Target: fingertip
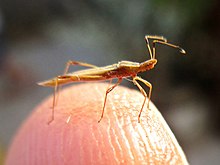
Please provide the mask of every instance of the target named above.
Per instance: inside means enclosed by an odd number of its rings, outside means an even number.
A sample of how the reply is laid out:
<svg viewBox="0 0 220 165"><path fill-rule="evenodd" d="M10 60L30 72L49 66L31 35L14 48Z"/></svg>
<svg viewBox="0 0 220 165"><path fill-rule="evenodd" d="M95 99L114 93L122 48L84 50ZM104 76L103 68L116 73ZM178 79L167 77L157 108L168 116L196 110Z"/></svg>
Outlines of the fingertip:
<svg viewBox="0 0 220 165"><path fill-rule="evenodd" d="M104 116L99 120L101 115L104 97L108 85L100 83L91 83L72 86L67 88L60 92L59 101L55 108L54 121L47 125L47 121L51 114L52 96L39 105L31 116L26 120L14 139L9 151L6 163L7 165L14 164L79 164L118 164L122 163L127 164L162 163L174 162L174 164L187 164L187 161L181 148L164 120L154 105L151 102L151 110L144 109L141 118L141 123L138 116L144 97L138 91L119 86L108 95Z"/></svg>

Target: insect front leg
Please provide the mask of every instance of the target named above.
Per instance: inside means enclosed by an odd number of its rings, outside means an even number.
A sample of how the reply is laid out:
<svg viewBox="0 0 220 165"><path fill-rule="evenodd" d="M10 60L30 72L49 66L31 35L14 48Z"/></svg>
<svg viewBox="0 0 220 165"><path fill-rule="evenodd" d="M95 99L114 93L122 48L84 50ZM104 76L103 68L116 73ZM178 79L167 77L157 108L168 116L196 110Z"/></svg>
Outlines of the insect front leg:
<svg viewBox="0 0 220 165"><path fill-rule="evenodd" d="M73 61L71 60L67 62L66 65L64 72L64 75L68 73L70 65L71 66L72 65L76 65L88 67L95 68L99 68L97 66L90 64L77 61Z"/></svg>
<svg viewBox="0 0 220 165"><path fill-rule="evenodd" d="M149 91L148 98L147 107L149 110L149 104L151 96L152 88L151 82L150 84L148 81L147 81L137 76L133 78L133 83L138 87L140 91L143 95L145 98L144 97L144 101L143 103L140 111L138 117L138 121L140 124L140 117L146 101L147 97L147 95L145 91L137 81L137 80L142 82L147 86L149 87Z"/></svg>
<svg viewBox="0 0 220 165"><path fill-rule="evenodd" d="M116 84L115 84L107 89L106 92L105 96L104 103L101 116L99 120L98 121L99 123L102 119L104 114L104 111L106 103L108 93L109 93L117 86L121 83L122 79L123 78L119 78Z"/></svg>

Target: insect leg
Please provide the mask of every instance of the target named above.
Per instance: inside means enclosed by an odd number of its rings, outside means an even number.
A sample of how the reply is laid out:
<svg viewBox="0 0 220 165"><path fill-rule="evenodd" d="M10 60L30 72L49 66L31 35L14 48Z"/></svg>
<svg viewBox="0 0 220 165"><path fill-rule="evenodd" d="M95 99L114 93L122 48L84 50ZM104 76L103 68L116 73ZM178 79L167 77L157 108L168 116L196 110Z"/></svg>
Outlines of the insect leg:
<svg viewBox="0 0 220 165"><path fill-rule="evenodd" d="M142 94L143 94L145 98L144 97L144 101L142 105L141 109L138 116L138 122L140 122L140 117L146 101L147 97L147 95L145 91L137 81L137 80L142 82L147 86L149 87L149 91L148 98L147 107L149 110L149 105L152 89L152 85L147 81L137 76L133 78L133 82L136 86L137 84L137 86Z"/></svg>
<svg viewBox="0 0 220 165"><path fill-rule="evenodd" d="M56 78L55 83L54 91L53 98L52 109L52 113L51 118L48 122L48 126L54 119L54 111L57 100L56 102L56 96L58 88L58 78Z"/></svg>
<svg viewBox="0 0 220 165"><path fill-rule="evenodd" d="M66 65L65 69L63 74L65 75L68 71L70 66L72 65L76 65L88 67L93 67L93 68L97 67L97 66L90 64L77 61L71 61L71 60L67 62ZM54 107L57 103L59 99L59 94L60 88L57 84L55 87L56 88L57 98L53 100L55 100L57 101L54 101L53 106Z"/></svg>
<svg viewBox="0 0 220 165"><path fill-rule="evenodd" d="M99 120L98 121L99 123L102 119L104 114L104 111L106 103L108 93L110 93L115 87L121 83L122 79L123 78L119 78L116 84L115 84L107 89L106 92L105 96L104 103L101 116Z"/></svg>
<svg viewBox="0 0 220 165"><path fill-rule="evenodd" d="M72 65L76 65L83 66L87 67L96 68L97 66L90 64L77 61L71 61L71 60L67 62L66 65L64 72L64 76L67 72L68 74L69 67Z"/></svg>

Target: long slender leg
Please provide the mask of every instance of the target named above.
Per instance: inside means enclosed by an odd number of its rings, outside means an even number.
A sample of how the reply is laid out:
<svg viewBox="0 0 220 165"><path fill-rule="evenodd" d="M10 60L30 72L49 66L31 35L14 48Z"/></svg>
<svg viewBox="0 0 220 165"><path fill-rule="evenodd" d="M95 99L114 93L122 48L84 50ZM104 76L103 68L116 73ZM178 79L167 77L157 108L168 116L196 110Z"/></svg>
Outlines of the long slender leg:
<svg viewBox="0 0 220 165"><path fill-rule="evenodd" d="M55 81L54 93L53 96L52 111L51 119L48 122L49 125L54 119L54 110L56 105L58 101L59 95L59 86L58 81L59 77L57 77ZM68 61L65 68L64 73L64 75L68 72L70 65L77 65L89 67L97 67L97 66L90 64L85 63L76 61Z"/></svg>
<svg viewBox="0 0 220 165"><path fill-rule="evenodd" d="M165 42L167 42L167 39L162 36L158 36L146 35L145 38L146 44L149 51L149 53L152 60L154 58L155 50L153 47L153 54L151 49L150 46L149 39L152 39L161 40Z"/></svg>
<svg viewBox="0 0 220 165"><path fill-rule="evenodd" d="M77 61L69 60L66 64L66 66L63 74L65 74L63 75L67 74L70 66L73 65L85 66L86 67L97 68L97 66L90 64ZM58 92L58 96L59 98L59 89L58 87L58 91L57 94ZM58 100L58 98L56 99Z"/></svg>
<svg viewBox="0 0 220 165"><path fill-rule="evenodd" d="M69 60L66 64L66 65L63 75L64 73L64 75L68 73L69 67L72 65L76 65L88 67L97 68L97 66L90 64L77 61L75 61ZM59 96L60 86L58 85L55 87L56 89L57 98L53 100L55 100L57 101L54 101L53 106L54 107L57 103L59 99Z"/></svg>
<svg viewBox="0 0 220 165"><path fill-rule="evenodd" d="M115 87L121 83L122 79L123 78L119 78L116 84L115 84L107 89L106 92L105 96L104 103L101 116L99 120L98 121L99 123L102 119L104 114L104 111L106 103L108 93L110 93Z"/></svg>
<svg viewBox="0 0 220 165"><path fill-rule="evenodd" d="M51 118L48 122L49 125L54 119L54 111L56 103L56 96L58 85L58 78L56 78L55 82L56 80L55 84L53 98L52 109L52 113Z"/></svg>
<svg viewBox="0 0 220 165"><path fill-rule="evenodd" d="M90 64L77 61L71 61L71 60L67 62L66 65L64 72L65 75L68 71L70 66L73 65L85 66L86 67L97 68L97 66Z"/></svg>
<svg viewBox="0 0 220 165"><path fill-rule="evenodd" d="M144 96L145 98L144 97L144 101L143 103L140 111L138 117L138 122L140 122L140 117L146 101L147 97L147 95L145 91L137 81L137 80L142 82L147 86L149 87L149 91L148 98L147 107L149 110L149 104L151 96L152 90L152 85L147 81L137 76L133 78L133 81L136 86L137 84L137 86L141 92Z"/></svg>

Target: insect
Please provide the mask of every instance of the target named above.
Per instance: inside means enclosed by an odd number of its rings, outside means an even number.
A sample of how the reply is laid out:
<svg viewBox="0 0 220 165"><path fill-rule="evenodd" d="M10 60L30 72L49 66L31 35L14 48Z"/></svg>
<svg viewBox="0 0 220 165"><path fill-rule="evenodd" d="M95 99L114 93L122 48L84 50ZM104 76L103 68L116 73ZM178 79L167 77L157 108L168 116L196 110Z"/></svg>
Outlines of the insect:
<svg viewBox="0 0 220 165"><path fill-rule="evenodd" d="M121 61L115 64L110 65L102 67L99 67L91 64L75 61L68 61L65 68L63 75L60 75L54 78L39 83L37 85L54 87L53 103L52 108L52 119L47 123L51 123L54 119L55 100L56 98L57 89L59 85L65 84L73 82L81 82L109 80L112 81L112 79L117 79L117 82L106 90L101 116L98 122L102 120L104 113L107 97L110 92L117 86L121 83L123 78L131 77L133 82L139 89L142 94L143 94L144 98L138 117L138 123L140 120L141 114L147 99L147 94L145 90L141 86L138 82L139 81L146 85L149 89L147 107L149 110L149 104L152 92L152 84L147 81L136 75L140 72L144 72L153 69L157 62L156 55L156 44L161 44L169 46L175 48L179 49L180 53L186 54L185 50L178 46L167 42L167 39L162 36L158 36L146 35L145 37L146 45L149 51L150 59L141 63L128 61ZM69 67L72 65L76 65L88 67L90 68L70 73L68 73ZM149 40L150 38L152 41L152 48L151 48Z"/></svg>

